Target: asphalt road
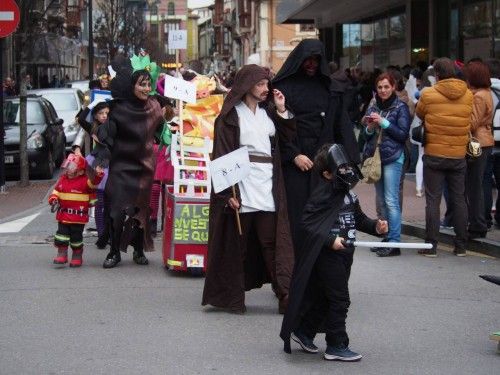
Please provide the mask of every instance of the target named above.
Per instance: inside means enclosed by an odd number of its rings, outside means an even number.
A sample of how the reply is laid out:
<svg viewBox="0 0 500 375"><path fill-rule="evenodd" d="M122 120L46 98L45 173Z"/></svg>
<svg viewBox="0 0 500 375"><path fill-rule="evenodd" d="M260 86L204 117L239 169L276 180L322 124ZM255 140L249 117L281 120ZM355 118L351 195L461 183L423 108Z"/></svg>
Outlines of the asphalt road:
<svg viewBox="0 0 500 375"><path fill-rule="evenodd" d="M326 362L321 356L302 353L292 343L293 355L282 352L282 342L278 336L282 317L277 314L277 302L269 286L247 293L247 313L239 316L200 306L204 280L164 270L160 251L150 254L150 266L137 266L132 262L131 253L125 254L119 267L106 271L100 266L107 252L93 247L94 237L85 237L84 266L80 269L56 269L51 263L55 250L47 239L56 228L56 222L46 207L39 216L19 233L0 234L0 374L326 374L500 374L500 354L496 354L496 343L488 339L489 334L500 329L500 287L487 283L479 278L480 274L500 274L500 260L474 256L457 258L448 251L440 251L437 259L422 258L409 249L397 258L378 258L366 249L357 249L350 284L352 303L347 322L352 348L365 356L360 363ZM318 335L315 343L324 350L324 335ZM361 235L360 239L367 240L372 237ZM157 248L161 249L161 240L157 240Z"/></svg>

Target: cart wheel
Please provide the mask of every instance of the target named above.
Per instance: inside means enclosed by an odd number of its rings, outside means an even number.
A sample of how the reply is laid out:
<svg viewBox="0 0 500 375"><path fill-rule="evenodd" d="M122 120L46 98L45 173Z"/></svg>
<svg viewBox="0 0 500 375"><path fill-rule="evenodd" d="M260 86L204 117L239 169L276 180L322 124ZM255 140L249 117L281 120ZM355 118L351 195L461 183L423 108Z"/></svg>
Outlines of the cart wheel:
<svg viewBox="0 0 500 375"><path fill-rule="evenodd" d="M197 267L188 267L187 269L189 273L193 276L200 277L204 275L203 268Z"/></svg>

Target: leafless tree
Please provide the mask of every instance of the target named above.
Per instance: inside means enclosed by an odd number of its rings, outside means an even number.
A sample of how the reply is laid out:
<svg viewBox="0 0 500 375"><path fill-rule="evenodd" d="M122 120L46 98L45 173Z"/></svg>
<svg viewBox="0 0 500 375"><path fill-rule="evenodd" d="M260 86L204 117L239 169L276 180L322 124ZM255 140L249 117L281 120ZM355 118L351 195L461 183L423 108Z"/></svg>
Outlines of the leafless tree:
<svg viewBox="0 0 500 375"><path fill-rule="evenodd" d="M94 29L96 35L95 40L99 48L107 51L109 62L113 59L117 52L121 44L120 38L122 31L124 28L124 19L123 19L125 4L124 0L98 0L96 3L98 9L99 15L96 20Z"/></svg>
<svg viewBox="0 0 500 375"><path fill-rule="evenodd" d="M108 62L113 59L120 48L126 53L135 52L141 47L145 47L146 39L144 18L141 3L135 3L135 5L128 5L126 1L122 0L98 0L96 4L98 8L99 15L96 20L95 25L96 41L100 49L106 50L108 54Z"/></svg>

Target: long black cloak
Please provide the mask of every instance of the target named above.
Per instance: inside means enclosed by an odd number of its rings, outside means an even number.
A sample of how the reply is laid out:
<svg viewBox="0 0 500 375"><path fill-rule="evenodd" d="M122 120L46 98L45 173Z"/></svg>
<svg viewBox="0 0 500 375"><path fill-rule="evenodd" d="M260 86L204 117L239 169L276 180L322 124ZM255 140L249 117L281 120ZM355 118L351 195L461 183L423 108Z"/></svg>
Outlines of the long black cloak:
<svg viewBox="0 0 500 375"><path fill-rule="evenodd" d="M289 293L289 304L283 320L280 336L284 341L284 351L290 354L290 334L299 326L301 318L309 307L305 301L305 294L314 265L323 247L327 241L330 231L342 207L346 192L342 190L335 190L331 181L321 178L312 195L304 208L300 228L299 236L300 240ZM356 229L376 236L376 220L369 219L362 211L358 202L355 209L355 217Z"/></svg>
<svg viewBox="0 0 500 375"><path fill-rule="evenodd" d="M352 161L358 163L359 157L358 149L354 133L346 112L343 107L342 96L335 92L330 92L330 79L324 52L323 45L319 40L307 39L301 41L291 53L273 80L273 85L284 93L287 105L295 115L297 123L297 137L291 142L283 143L282 148L282 154L283 172L287 189L288 208L292 234L294 238L294 245L297 246L297 228L303 208L307 201L316 183L316 177L312 175L311 171L303 172L294 164L293 160L298 154L303 154L313 160L316 153L321 146L326 143L339 143L343 145ZM307 76L301 69L302 63L311 56L319 56L319 67L317 73L314 77Z"/></svg>

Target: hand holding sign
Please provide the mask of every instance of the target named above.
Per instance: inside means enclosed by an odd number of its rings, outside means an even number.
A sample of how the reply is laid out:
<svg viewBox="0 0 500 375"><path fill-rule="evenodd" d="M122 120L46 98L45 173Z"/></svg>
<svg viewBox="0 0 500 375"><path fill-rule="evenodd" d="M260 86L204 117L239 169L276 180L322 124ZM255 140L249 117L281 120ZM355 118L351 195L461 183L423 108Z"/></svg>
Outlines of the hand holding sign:
<svg viewBox="0 0 500 375"><path fill-rule="evenodd" d="M246 176L250 174L250 164L247 146L239 149L213 160L210 164L210 168L212 179L213 188L216 193L231 187L233 195L232 200L237 201L234 185L243 180ZM239 233L241 235L242 233L238 210L235 211ZM239 207L233 203L231 203L232 208Z"/></svg>

